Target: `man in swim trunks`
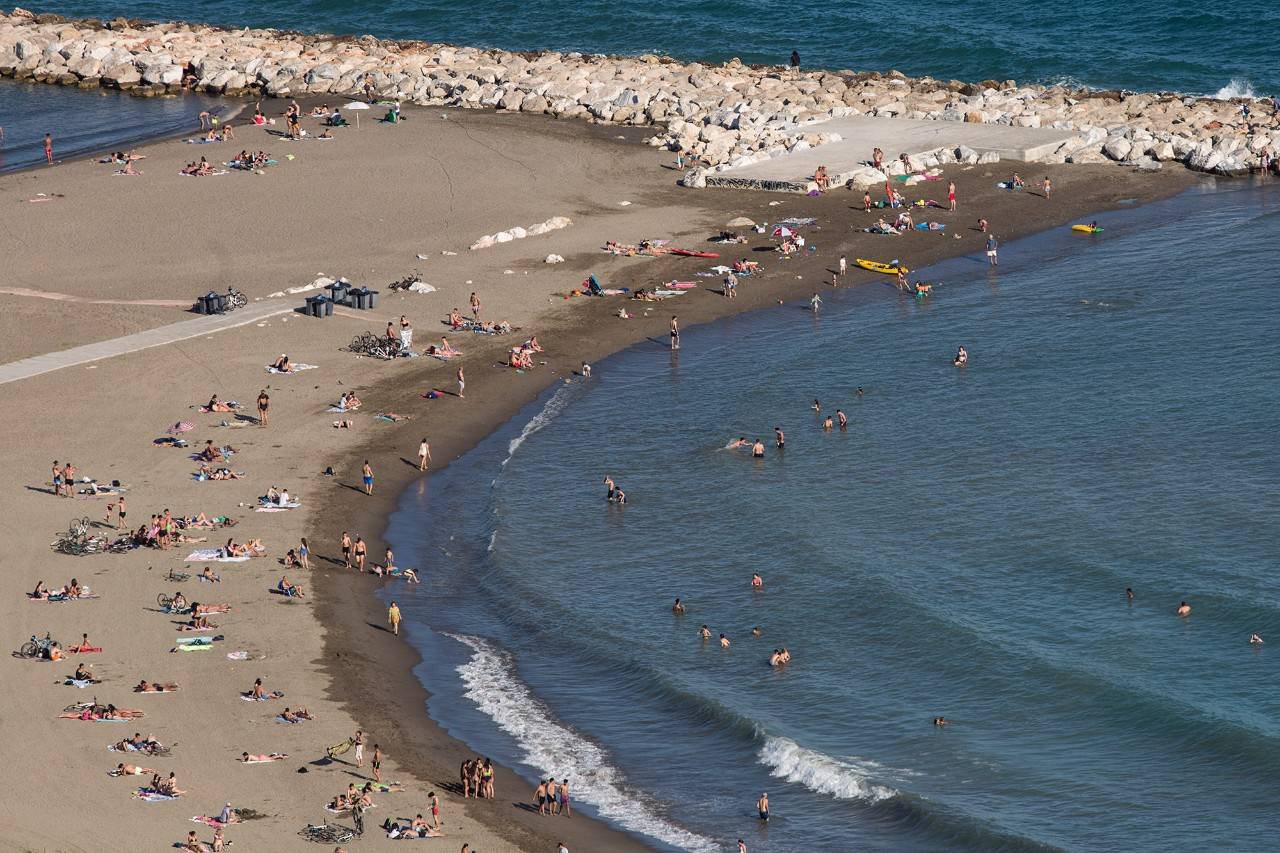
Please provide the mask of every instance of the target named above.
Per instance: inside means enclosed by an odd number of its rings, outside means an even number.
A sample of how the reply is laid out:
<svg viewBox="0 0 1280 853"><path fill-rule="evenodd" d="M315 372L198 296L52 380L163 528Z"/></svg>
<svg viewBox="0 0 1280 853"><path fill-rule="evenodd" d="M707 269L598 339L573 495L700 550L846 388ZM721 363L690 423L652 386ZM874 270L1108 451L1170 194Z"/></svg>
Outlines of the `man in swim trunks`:
<svg viewBox="0 0 1280 853"><path fill-rule="evenodd" d="M841 410L837 408L837 418L839 427L843 431L847 429L848 420L846 414Z"/></svg>
<svg viewBox="0 0 1280 853"><path fill-rule="evenodd" d="M341 548L344 561L344 568L351 568L351 564L352 541L348 533L343 531L341 539Z"/></svg>
<svg viewBox="0 0 1280 853"><path fill-rule="evenodd" d="M767 791L760 796L757 802L757 807L760 821L769 821L769 804Z"/></svg>
<svg viewBox="0 0 1280 853"><path fill-rule="evenodd" d="M367 458L362 467L362 477L363 489L368 496L372 494L374 478L373 471Z"/></svg>
<svg viewBox="0 0 1280 853"><path fill-rule="evenodd" d="M778 450L783 450L785 446L785 435L781 427L775 426L774 430L775 432L775 443Z"/></svg>
<svg viewBox="0 0 1280 853"><path fill-rule="evenodd" d="M670 350L678 350L680 347L680 337L678 319L677 315L673 315L670 322L670 329L669 333L670 339Z"/></svg>
<svg viewBox="0 0 1280 853"><path fill-rule="evenodd" d="M990 234L986 242L986 252L989 263L993 267L998 265L998 243L994 234Z"/></svg>
<svg viewBox="0 0 1280 853"><path fill-rule="evenodd" d="M758 439L752 444L752 458L764 458L764 443Z"/></svg>
<svg viewBox="0 0 1280 853"><path fill-rule="evenodd" d="M356 567L359 572L363 573L365 566L365 561L367 553L367 547L361 536L357 536L352 549Z"/></svg>

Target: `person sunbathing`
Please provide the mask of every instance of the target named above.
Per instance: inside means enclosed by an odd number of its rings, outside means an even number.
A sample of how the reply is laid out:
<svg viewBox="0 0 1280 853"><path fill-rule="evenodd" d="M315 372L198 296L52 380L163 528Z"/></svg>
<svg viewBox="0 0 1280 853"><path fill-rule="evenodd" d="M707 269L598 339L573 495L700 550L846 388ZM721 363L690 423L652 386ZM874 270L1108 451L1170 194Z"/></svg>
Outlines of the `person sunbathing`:
<svg viewBox="0 0 1280 853"><path fill-rule="evenodd" d="M180 849L189 853L209 853L212 849L209 845L199 840L195 830L191 830L188 834L187 838L184 844L180 845Z"/></svg>
<svg viewBox="0 0 1280 853"><path fill-rule="evenodd" d="M221 449L213 445L212 439L206 441L206 445L200 453L200 458L207 462L223 461L225 457Z"/></svg>
<svg viewBox="0 0 1280 853"><path fill-rule="evenodd" d="M180 543L202 543L207 541L209 537L194 537L178 532L180 533L174 534L173 541Z"/></svg>
<svg viewBox="0 0 1280 853"><path fill-rule="evenodd" d="M77 681L83 681L91 683L100 683L100 680L95 677L85 664L79 663L71 679Z"/></svg>
<svg viewBox="0 0 1280 853"><path fill-rule="evenodd" d="M188 622L179 626L178 630L185 632L212 630L218 629L218 625L209 621L207 617L203 616L193 616Z"/></svg>
<svg viewBox="0 0 1280 853"><path fill-rule="evenodd" d="M206 407L210 412L222 412L226 413L235 411L236 407L231 404L220 401L215 393L211 398Z"/></svg>
<svg viewBox="0 0 1280 853"><path fill-rule="evenodd" d="M50 594L48 589L42 580L37 582L34 590L28 594L31 599L47 599Z"/></svg>
<svg viewBox="0 0 1280 853"><path fill-rule="evenodd" d="M231 609L231 605L227 604L205 604L194 602L191 606L192 613L197 616L221 613L228 613Z"/></svg>
<svg viewBox="0 0 1280 853"><path fill-rule="evenodd" d="M289 373L293 372L294 368L287 355L288 354L281 354L281 356L270 366L275 370L281 373Z"/></svg>
<svg viewBox="0 0 1280 853"><path fill-rule="evenodd" d="M212 571L211 567L206 565L202 571L197 577L199 580L216 583L221 581L220 576Z"/></svg>
<svg viewBox="0 0 1280 853"><path fill-rule="evenodd" d="M339 407L346 411L354 411L360 408L362 402L352 390L342 395L339 402Z"/></svg>
<svg viewBox="0 0 1280 853"><path fill-rule="evenodd" d="M235 543L233 539L229 538L222 550L223 557L232 557L247 556L248 547Z"/></svg>
<svg viewBox="0 0 1280 853"><path fill-rule="evenodd" d="M180 797L187 792L177 787L176 772L170 772L168 779L160 779L158 773L153 776L153 781L152 788L158 792L173 797Z"/></svg>
<svg viewBox="0 0 1280 853"><path fill-rule="evenodd" d="M301 587L288 581L286 576L282 576L277 585L277 590L288 597L306 597Z"/></svg>
<svg viewBox="0 0 1280 853"><path fill-rule="evenodd" d="M144 679L139 682L134 688L134 692L145 693L160 693L176 691L179 686L175 683L163 683L149 682Z"/></svg>
<svg viewBox="0 0 1280 853"><path fill-rule="evenodd" d="M283 564L285 568L296 568L301 566L294 549L289 549L286 553L283 559Z"/></svg>
<svg viewBox="0 0 1280 853"><path fill-rule="evenodd" d="M214 469L206 463L201 465L199 474L203 479L217 481L233 480L242 478L240 474L225 467Z"/></svg>
<svg viewBox="0 0 1280 853"><path fill-rule="evenodd" d="M459 309L455 308L449 313L448 324L452 329L457 330L461 328L463 324L463 321Z"/></svg>
<svg viewBox="0 0 1280 853"><path fill-rule="evenodd" d="M247 752L243 752L240 760L243 762L265 762L282 760L289 756L283 753L257 754L251 754Z"/></svg>
<svg viewBox="0 0 1280 853"><path fill-rule="evenodd" d="M528 349L534 352L540 353L545 352L543 348L538 342L536 336L533 336L525 345Z"/></svg>
<svg viewBox="0 0 1280 853"><path fill-rule="evenodd" d="M257 678L249 692L250 697L254 699L262 699L266 698L266 692L261 678Z"/></svg>
<svg viewBox="0 0 1280 853"><path fill-rule="evenodd" d="M128 763L119 763L116 769L109 775L116 776L127 776L153 774L153 776L158 775L158 771L148 768L142 767Z"/></svg>

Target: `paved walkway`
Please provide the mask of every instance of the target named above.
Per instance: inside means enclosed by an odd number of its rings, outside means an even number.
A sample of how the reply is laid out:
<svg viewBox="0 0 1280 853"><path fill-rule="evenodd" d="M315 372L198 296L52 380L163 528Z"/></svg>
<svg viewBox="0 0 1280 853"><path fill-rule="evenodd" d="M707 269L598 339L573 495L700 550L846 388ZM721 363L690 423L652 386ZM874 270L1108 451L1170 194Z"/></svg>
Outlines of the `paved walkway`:
<svg viewBox="0 0 1280 853"><path fill-rule="evenodd" d="M946 121L904 119L860 116L840 118L803 127L798 132L839 133L843 140L707 175L707 186L726 186L802 192L819 165L826 165L833 186L843 182L854 171L870 161L873 149L880 146L888 163L903 153L914 157L946 147L968 146L979 154L994 152L1003 160L1032 162L1052 152L1073 136L1072 131Z"/></svg>
<svg viewBox="0 0 1280 853"><path fill-rule="evenodd" d="M32 357L0 365L0 385L58 370L164 345L258 322L268 317L294 312L296 305L279 300L263 300L227 314L210 316L197 316L191 319L117 338Z"/></svg>

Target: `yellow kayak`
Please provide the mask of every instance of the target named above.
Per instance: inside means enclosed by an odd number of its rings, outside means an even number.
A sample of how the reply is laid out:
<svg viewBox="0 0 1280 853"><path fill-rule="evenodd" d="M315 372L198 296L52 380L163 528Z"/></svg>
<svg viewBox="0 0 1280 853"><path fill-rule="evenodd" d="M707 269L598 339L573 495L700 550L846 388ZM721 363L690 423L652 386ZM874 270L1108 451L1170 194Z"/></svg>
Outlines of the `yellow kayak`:
<svg viewBox="0 0 1280 853"><path fill-rule="evenodd" d="M880 262L857 258L854 263L859 266L870 271L892 275L897 275L901 269L897 266L893 266ZM905 272L905 268L902 268Z"/></svg>
<svg viewBox="0 0 1280 853"><path fill-rule="evenodd" d="M1081 224L1072 225L1072 230L1080 232L1094 234L1102 232L1104 228Z"/></svg>

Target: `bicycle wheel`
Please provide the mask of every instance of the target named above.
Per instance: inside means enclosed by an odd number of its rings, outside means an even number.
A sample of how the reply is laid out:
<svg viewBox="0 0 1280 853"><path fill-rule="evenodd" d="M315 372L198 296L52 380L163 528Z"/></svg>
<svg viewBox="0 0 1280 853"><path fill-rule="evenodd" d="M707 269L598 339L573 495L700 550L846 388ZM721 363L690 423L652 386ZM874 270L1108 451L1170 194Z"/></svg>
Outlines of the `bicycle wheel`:
<svg viewBox="0 0 1280 853"><path fill-rule="evenodd" d="M236 291L231 294L230 303L233 308L244 308L247 304L247 297L242 293Z"/></svg>
<svg viewBox="0 0 1280 853"><path fill-rule="evenodd" d="M82 711L90 707L94 704L90 702L79 702L66 706L63 710L63 712L68 713Z"/></svg>
<svg viewBox="0 0 1280 853"><path fill-rule="evenodd" d="M173 596L162 593L157 595L157 603L159 607L166 610L170 608L173 602Z"/></svg>
<svg viewBox="0 0 1280 853"><path fill-rule="evenodd" d="M35 658L38 654L40 650L38 645L33 641L29 641L23 645L19 651L20 655L25 658Z"/></svg>

